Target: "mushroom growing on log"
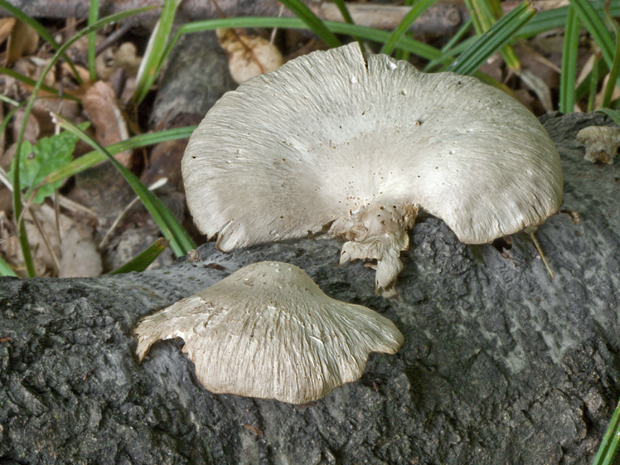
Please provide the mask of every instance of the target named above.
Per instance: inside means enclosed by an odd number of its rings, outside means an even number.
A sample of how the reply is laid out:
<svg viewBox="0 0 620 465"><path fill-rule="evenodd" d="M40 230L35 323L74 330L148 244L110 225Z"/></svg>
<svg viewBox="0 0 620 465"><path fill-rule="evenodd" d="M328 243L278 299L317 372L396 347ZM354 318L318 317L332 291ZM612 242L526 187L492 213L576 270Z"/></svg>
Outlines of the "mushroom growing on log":
<svg viewBox="0 0 620 465"><path fill-rule="evenodd" d="M197 378L209 391L261 398L274 398L287 403L301 404L322 398L339 386L356 380L362 376L370 352L396 353L403 343L403 336L390 320L363 306L340 302L325 295L306 273L294 265L278 262L259 262L245 267L203 291L144 319L135 330L139 338L137 353L141 362L153 343L160 339L183 338L185 342L184 350L196 366Z"/></svg>
<svg viewBox="0 0 620 465"><path fill-rule="evenodd" d="M199 229L210 238L218 234L218 249L225 251L264 242L298 238L325 231L331 236L345 239L340 262L364 258L377 261L376 289L385 295L393 295L395 279L403 267L398 255L409 246L408 232L421 209L445 221L463 243L485 243L542 223L557 211L562 202L562 176L559 155L541 124L525 107L501 91L472 78L451 73L428 74L417 71L411 64L383 55L363 55L357 43L300 57L274 71L247 81L235 91L225 94L212 108L190 138L182 163L188 206Z"/></svg>
<svg viewBox="0 0 620 465"><path fill-rule="evenodd" d="M586 151L584 159L594 163L598 162L612 164L615 156L620 145L620 128L616 127L598 126L590 126L579 131L576 137L577 141L586 146Z"/></svg>

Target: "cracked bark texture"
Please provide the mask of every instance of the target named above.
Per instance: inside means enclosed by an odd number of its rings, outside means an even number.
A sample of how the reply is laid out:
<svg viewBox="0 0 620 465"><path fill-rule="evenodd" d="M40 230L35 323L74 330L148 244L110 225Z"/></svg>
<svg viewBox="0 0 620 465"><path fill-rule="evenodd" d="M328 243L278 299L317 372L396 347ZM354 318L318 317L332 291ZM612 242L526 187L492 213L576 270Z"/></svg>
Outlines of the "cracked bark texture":
<svg viewBox="0 0 620 465"><path fill-rule="evenodd" d="M1 279L0 289L0 464L494 464L590 464L618 399L620 335L620 165L602 166L583 161L584 147L573 139L579 129L595 124L608 124L602 115L551 115L542 119L562 156L565 179L563 210L537 230L537 237L557 278L552 281L527 234L514 235L509 250L496 250L502 245L462 245L441 220L422 217L411 233L411 249L402 255L405 267L397 282L400 300L385 300L373 294L374 271L358 263L337 267L341 244L331 240L305 240L261 246L222 254L209 244L199 248L201 263L189 263L183 258L164 270L95 279ZM142 365L137 365L132 330L138 319L214 283L241 266L262 260L283 260L302 267L330 297L367 306L392 319L406 338L398 355L372 354L363 378L338 389L311 406L299 407L275 401L212 394L197 384L192 363L181 354L179 341L158 342Z"/></svg>

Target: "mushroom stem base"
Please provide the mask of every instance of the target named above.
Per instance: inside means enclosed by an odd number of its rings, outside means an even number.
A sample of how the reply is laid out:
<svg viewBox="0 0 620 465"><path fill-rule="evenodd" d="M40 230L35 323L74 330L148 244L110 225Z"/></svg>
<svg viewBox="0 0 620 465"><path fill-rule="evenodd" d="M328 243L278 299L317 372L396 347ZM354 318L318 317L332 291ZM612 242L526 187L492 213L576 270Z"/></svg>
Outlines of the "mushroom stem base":
<svg viewBox="0 0 620 465"><path fill-rule="evenodd" d="M375 292L387 298L396 296L395 283L396 279L403 267L400 257L401 251L407 250L409 246L408 230L412 228L418 213L419 207L410 205L398 206L385 202L370 205L363 211L352 218L334 223L330 231L332 235L345 238L349 241L343 245L340 261L340 265L355 260L376 260L378 264L371 266L376 269L375 286Z"/></svg>

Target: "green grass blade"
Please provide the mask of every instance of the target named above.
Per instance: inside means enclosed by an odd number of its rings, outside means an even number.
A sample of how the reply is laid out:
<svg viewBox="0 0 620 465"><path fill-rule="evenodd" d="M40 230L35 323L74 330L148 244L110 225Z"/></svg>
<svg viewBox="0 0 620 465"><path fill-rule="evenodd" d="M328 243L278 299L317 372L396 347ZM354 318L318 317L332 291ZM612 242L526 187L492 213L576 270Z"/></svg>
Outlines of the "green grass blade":
<svg viewBox="0 0 620 465"><path fill-rule="evenodd" d="M194 243L174 217L149 189L142 184L138 178L130 171L117 161L108 151L92 138L79 128L57 114L53 114L54 118L62 128L74 134L92 147L92 148L105 154L114 165L120 172L141 200L159 227L165 237L170 240L170 245L176 255L179 256L185 255L190 250L196 248Z"/></svg>
<svg viewBox="0 0 620 465"><path fill-rule="evenodd" d="M401 49L397 48L395 53L394 56L395 58L400 60L409 61L410 57L410 53ZM405 0L404 2L404 6L411 7L414 3L415 0ZM407 33L407 32L402 36L405 36L413 38L413 34L411 33Z"/></svg>
<svg viewBox="0 0 620 465"><path fill-rule="evenodd" d="M340 12L342 16L346 23L351 24L355 24L349 12L344 0L333 0ZM361 38L355 36L353 37L360 45L360 47L364 53L365 51L364 45Z"/></svg>
<svg viewBox="0 0 620 465"><path fill-rule="evenodd" d="M350 25L345 23L329 22L324 22L328 28L334 32L339 34L356 35L370 41L384 43L388 41L391 35L390 32L380 30L363 26L355 25ZM396 46L398 48L429 60L437 59L442 60L442 54L438 49L434 47L406 36L401 36Z"/></svg>
<svg viewBox="0 0 620 465"><path fill-rule="evenodd" d="M620 433L620 402L616 408L613 415L594 460L591 465L605 465L610 464L614 457L617 449L617 438ZM614 441L616 447L612 448Z"/></svg>
<svg viewBox="0 0 620 465"><path fill-rule="evenodd" d="M6 128L6 127L14 115L17 110L22 107L26 104L26 102L22 102L22 103L11 109L5 116L1 124L0 125L0 134L3 134Z"/></svg>
<svg viewBox="0 0 620 465"><path fill-rule="evenodd" d="M28 100L24 115L24 119L16 143L15 162L19 167L19 156L28 119L33 107L37 95L43 84L43 80L48 73L70 46L82 37L112 22L120 21L124 19L140 13L152 10L152 6L131 10L109 16L80 31L62 45L45 67L39 79L35 84L31 95ZM14 216L17 222L17 231L26 269L29 277L35 277L35 270L23 220L17 221L21 218L23 211L23 207L19 188L15 188L13 194ZM19 169L15 169L12 182L14 186L20 186Z"/></svg>
<svg viewBox="0 0 620 465"><path fill-rule="evenodd" d="M592 90L592 85L594 85L594 91L595 93L598 84L599 76L603 76L608 70L605 60L601 59L595 59L593 68L577 87L576 92L576 102L580 101L586 94ZM595 78L593 83L592 77Z"/></svg>
<svg viewBox="0 0 620 465"><path fill-rule="evenodd" d="M612 465L617 452L618 448L620 444L620 432L617 431L613 438L606 455L605 459L602 463L602 465Z"/></svg>
<svg viewBox="0 0 620 465"><path fill-rule="evenodd" d="M614 57L615 44L613 39L597 11L592 5L598 1L592 3L588 0L570 0L570 4L574 9L579 18L599 47L608 67L611 69Z"/></svg>
<svg viewBox="0 0 620 465"><path fill-rule="evenodd" d="M538 13L535 18L522 29L519 32L518 37L520 38L527 39L539 34L553 29L564 28L567 20L568 11L568 7L560 7ZM612 16L616 17L620 16L620 2L614 0L614 1L611 5L611 12ZM590 4L599 15L603 12L603 5L599 3Z"/></svg>
<svg viewBox="0 0 620 465"><path fill-rule="evenodd" d="M346 23L353 24L354 24L354 22L352 18L344 1L342 0L333 0L334 4L335 3L339 10L342 16Z"/></svg>
<svg viewBox="0 0 620 465"><path fill-rule="evenodd" d="M167 247L170 241L168 239L160 238L136 257L112 272L108 273L108 275L114 275L132 272L140 272L145 270Z"/></svg>
<svg viewBox="0 0 620 465"><path fill-rule="evenodd" d="M342 44L339 40L325 25L304 3L299 0L279 0L284 5L300 19L322 40L331 48L337 47Z"/></svg>
<svg viewBox="0 0 620 465"><path fill-rule="evenodd" d="M0 74L4 74L13 77L19 81L24 83L33 87L36 85L36 81L13 70L8 68L0 67ZM50 87L46 85L41 85L39 88L54 95L59 97L59 93L57 89ZM67 94L63 94L62 98L79 102L81 100L76 97Z"/></svg>
<svg viewBox="0 0 620 465"><path fill-rule="evenodd" d="M196 126L184 127L161 131L157 133L139 135L117 143L107 146L106 149L111 155L115 155L126 150L130 150L159 143L170 140L181 139L190 137ZM104 153L97 151L93 151L78 158L47 176L38 187L56 182L70 177L109 159Z"/></svg>
<svg viewBox="0 0 620 465"><path fill-rule="evenodd" d="M521 62L517 56L517 52L511 47L513 46L509 44L503 46L501 50L502 57L507 66L513 71L521 69ZM497 18L501 18L503 15L502 7L498 0L486 0L489 2L491 17L494 19L493 24L495 24Z"/></svg>
<svg viewBox="0 0 620 465"><path fill-rule="evenodd" d="M467 75L472 73L494 53L509 42L517 32L521 28L536 14L536 11L529 2L523 2L507 15L503 17L498 21L474 43L475 44L458 57L448 70L461 74Z"/></svg>
<svg viewBox="0 0 620 465"><path fill-rule="evenodd" d="M155 28L152 33L147 49L141 63L137 78L136 90L133 99L134 103L139 104L146 96L158 76L158 72L163 64L160 59L166 48L170 35L174 21L178 4L178 0L164 0L161 16Z"/></svg>
<svg viewBox="0 0 620 465"><path fill-rule="evenodd" d="M443 61L450 61L454 53L450 53L456 45L470 29L473 25L473 21L474 20L470 19L462 25L457 32L448 42L441 50L443 57ZM424 72L428 72L438 65L439 65L441 60L432 60L427 64L423 70Z"/></svg>
<svg viewBox="0 0 620 465"><path fill-rule="evenodd" d="M464 2L470 14L470 17L473 23L476 34L480 34L484 33L484 27L481 21L480 15L478 13L476 7L472 1L473 0L465 0Z"/></svg>
<svg viewBox="0 0 620 465"><path fill-rule="evenodd" d="M20 104L20 103L4 95L0 94L0 100L10 105L15 106L21 105Z"/></svg>
<svg viewBox="0 0 620 465"><path fill-rule="evenodd" d="M53 37L39 22L25 14L20 10L9 3L5 0L0 0L0 8L2 8L23 22L27 24L37 31L38 34L55 50L59 50L60 46ZM61 57L68 63L72 70L75 78L78 84L82 85L83 83L72 61L71 61L64 52Z"/></svg>
<svg viewBox="0 0 620 465"><path fill-rule="evenodd" d="M28 240L24 221L22 220L17 226L18 238L22 252L24 263L28 277L35 277L36 275L32 254ZM23 210L21 206L21 199L20 201L20 206L19 215L15 214L18 210L14 208L14 216L16 219L21 217ZM14 199L17 197L21 197L19 194L19 189L14 189Z"/></svg>
<svg viewBox="0 0 620 465"><path fill-rule="evenodd" d="M90 77L90 80L94 82L97 78L96 69L96 32L93 32L88 35L88 65ZM88 23L90 25L94 24L98 20L99 4L99 0L90 0Z"/></svg>
<svg viewBox="0 0 620 465"><path fill-rule="evenodd" d="M612 16L609 10L610 2L606 2L604 10L607 21L612 27L615 33L615 45L616 43L614 58L609 74L608 81L605 87L604 95L602 100L601 107L605 108L610 107L613 94L617 84L620 73L620 28Z"/></svg>
<svg viewBox="0 0 620 465"><path fill-rule="evenodd" d="M585 85L589 80L589 90L587 108L587 112L592 112L594 108L596 97L598 83L599 69L599 60L595 54L593 58L593 66L588 78L583 80ZM579 86L576 92L578 98L582 98L579 95Z"/></svg>
<svg viewBox="0 0 620 465"><path fill-rule="evenodd" d="M161 58L160 65L163 64L174 48L180 37L184 34L195 33L222 28L268 28L297 29L310 29L303 21L297 18L249 17L241 17L200 21L184 24L176 33ZM391 36L389 32L362 26L338 22L325 21L324 24L331 32L360 37L366 40L382 43L387 42ZM397 47L429 60L438 60L445 62L443 54L436 48L405 36L399 40Z"/></svg>
<svg viewBox="0 0 620 465"><path fill-rule="evenodd" d="M489 30L496 23L498 18L502 15L501 5L493 0L466 0L466 4L473 18L479 18L474 22L478 34L482 34ZM521 66L514 50L510 45L505 45L500 52L505 63L511 70L519 70Z"/></svg>
<svg viewBox="0 0 620 465"><path fill-rule="evenodd" d="M603 99L601 103L601 108L606 108L610 107L611 102L614 90L618 82L618 78L620 75L620 33L616 32L617 39L616 48L613 62L609 74L609 78L605 88Z"/></svg>
<svg viewBox="0 0 620 465"><path fill-rule="evenodd" d="M405 16L391 34L388 40L381 49L381 53L390 54L392 53L401 39L415 20L429 8L437 0L418 0L418 1Z"/></svg>
<svg viewBox="0 0 620 465"><path fill-rule="evenodd" d="M566 114L574 111L575 99L575 89L576 69L578 50L579 31L580 21L573 8L569 7L565 31L562 59L560 82L559 111Z"/></svg>
<svg viewBox="0 0 620 465"><path fill-rule="evenodd" d="M615 123L619 126L620 126L620 112L616 110L613 110L609 108L602 108L595 111L595 112L604 114L608 116L612 119L613 119Z"/></svg>
<svg viewBox="0 0 620 465"><path fill-rule="evenodd" d="M540 12L525 26L518 32L518 38L527 39L549 30L563 28L566 24L568 12L568 7L561 7L545 11Z"/></svg>
<svg viewBox="0 0 620 465"><path fill-rule="evenodd" d="M0 258L0 276L8 276L17 277L17 275L13 270L6 262L1 256Z"/></svg>

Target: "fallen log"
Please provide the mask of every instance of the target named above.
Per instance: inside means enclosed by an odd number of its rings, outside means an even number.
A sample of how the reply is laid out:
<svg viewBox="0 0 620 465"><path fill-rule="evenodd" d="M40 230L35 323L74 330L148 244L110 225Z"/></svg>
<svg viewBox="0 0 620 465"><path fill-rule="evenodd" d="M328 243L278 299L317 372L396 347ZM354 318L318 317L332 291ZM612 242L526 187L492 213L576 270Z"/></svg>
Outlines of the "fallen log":
<svg viewBox="0 0 620 465"><path fill-rule="evenodd" d="M519 234L496 244L470 246L460 243L442 221L428 216L411 231L411 248L403 257L405 267L398 279L399 300L386 300L373 294L374 271L357 263L338 268L340 244L333 240L301 240L266 245L222 254L211 243L199 248L199 263L182 259L162 270L96 279L0 279L0 462L9 464L112 463L135 464L273 464L362 463L527 464L590 464L619 397L620 305L620 165L596 165L583 160L584 149L574 138L581 127L608 122L600 115L546 115L542 120L561 154L565 179L564 206L537 231L537 237L556 276L552 281L527 234ZM367 306L393 320L406 339L398 355L371 354L364 377L337 390L312 405L296 406L275 401L211 394L197 383L193 365L172 341L158 343L140 366L135 359L136 340L131 333L138 319L214 283L246 264L264 260L287 261L304 269L330 297Z"/></svg>

